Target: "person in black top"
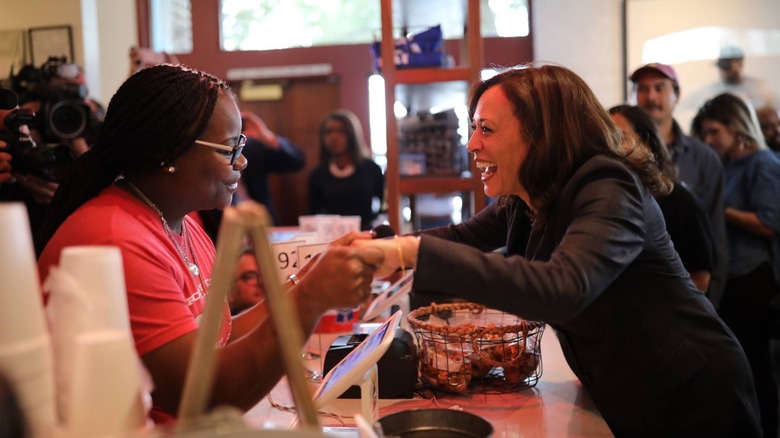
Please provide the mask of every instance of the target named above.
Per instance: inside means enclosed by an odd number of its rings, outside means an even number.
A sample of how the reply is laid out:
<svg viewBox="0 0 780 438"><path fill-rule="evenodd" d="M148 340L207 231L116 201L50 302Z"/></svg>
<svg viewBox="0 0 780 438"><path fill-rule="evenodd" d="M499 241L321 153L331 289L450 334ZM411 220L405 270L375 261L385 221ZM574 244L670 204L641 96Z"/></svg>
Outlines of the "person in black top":
<svg viewBox="0 0 780 438"><path fill-rule="evenodd" d="M716 257L712 227L703 202L680 181L678 168L671 160L666 146L661 138L657 127L646 111L639 107L627 105L619 105L609 109L610 114L618 127L627 135L636 135L641 143L650 149L662 174L673 182L674 187L668 195L655 197L663 213L668 233L683 264L697 288L703 292L707 292Z"/></svg>
<svg viewBox="0 0 780 438"><path fill-rule="evenodd" d="M305 156L300 147L294 144L288 139L275 133L265 124L263 120L252 112L242 111L242 131L247 137L247 144L243 152L249 163L242 175L242 181L246 189L246 194L252 199L265 205L275 225L280 225L280 219L272 199L268 182L268 175L272 173L289 173L299 171L304 168L306 162Z"/></svg>
<svg viewBox="0 0 780 438"><path fill-rule="evenodd" d="M377 205L382 206L384 197L385 181L381 169L370 157L370 152L364 141L361 125L355 114L346 110L338 110L327 116L320 125L320 163L309 176L309 205L311 214L359 215L361 219L361 230L369 230L373 219L377 216L379 209L374 209L375 199L379 201Z"/></svg>
<svg viewBox="0 0 780 438"><path fill-rule="evenodd" d="M658 63L650 63L636 69L630 76L633 86L633 100L646 111L658 126L660 134L666 145L672 160L678 168L680 180L703 201L709 216L715 238L715 246L717 255L716 266L713 271L707 295L717 309L719 305L728 272L728 250L724 212L724 184L723 167L720 159L714 151L698 139L685 135L680 126L673 116L673 112L678 105L681 94L681 86L676 72L672 66Z"/></svg>

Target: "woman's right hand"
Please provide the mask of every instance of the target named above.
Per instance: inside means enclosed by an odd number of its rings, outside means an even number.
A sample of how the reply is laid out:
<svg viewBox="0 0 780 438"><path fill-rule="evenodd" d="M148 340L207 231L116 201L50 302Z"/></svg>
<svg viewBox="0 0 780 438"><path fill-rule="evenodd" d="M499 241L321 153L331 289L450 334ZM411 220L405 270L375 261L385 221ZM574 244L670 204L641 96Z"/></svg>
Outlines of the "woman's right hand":
<svg viewBox="0 0 780 438"><path fill-rule="evenodd" d="M310 262L306 266L299 274L302 297L315 312L322 313L333 308L352 308L358 306L370 296L373 277L377 267L384 261L384 254L375 248L362 248L342 246L331 246Z"/></svg>

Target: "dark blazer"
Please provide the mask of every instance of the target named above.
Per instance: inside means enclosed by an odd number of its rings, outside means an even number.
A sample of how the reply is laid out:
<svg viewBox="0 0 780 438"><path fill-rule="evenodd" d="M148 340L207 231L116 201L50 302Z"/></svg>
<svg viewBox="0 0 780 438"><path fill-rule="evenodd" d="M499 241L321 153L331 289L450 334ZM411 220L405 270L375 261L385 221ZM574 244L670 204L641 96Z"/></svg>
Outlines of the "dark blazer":
<svg viewBox="0 0 780 438"><path fill-rule="evenodd" d="M415 278L415 290L450 294L530 319L545 321L555 329L568 363L585 386L613 432L619 436L760 436L757 404L750 369L742 349L706 297L695 289L671 244L660 209L637 176L619 161L602 156L589 159L564 186L544 225L533 228L529 237L524 203L515 197L502 209L494 203L463 224L434 230L422 235ZM505 245L507 256L489 251Z"/></svg>

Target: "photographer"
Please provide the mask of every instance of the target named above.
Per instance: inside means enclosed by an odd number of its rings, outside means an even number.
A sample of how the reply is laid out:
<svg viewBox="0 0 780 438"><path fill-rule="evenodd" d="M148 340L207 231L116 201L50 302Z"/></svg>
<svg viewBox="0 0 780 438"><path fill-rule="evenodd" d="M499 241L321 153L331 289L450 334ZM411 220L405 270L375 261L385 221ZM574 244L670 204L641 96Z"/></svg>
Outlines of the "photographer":
<svg viewBox="0 0 780 438"><path fill-rule="evenodd" d="M100 104L87 97L83 74L79 66L66 63L64 58L51 58L39 68L29 65L22 67L17 75L4 82L13 90L3 90L5 94L16 92L21 106L0 111L0 201L24 202L27 208L32 231L36 232L46 212L60 180L76 158L89 149L88 141L95 137L102 121L103 109Z"/></svg>
<svg viewBox="0 0 780 438"><path fill-rule="evenodd" d="M47 207L50 202L57 187L57 184L40 177L30 174L23 174L14 171L14 157L9 151L13 146L14 142L18 143L20 138L29 137L30 133L29 129L25 124L17 129L7 126L5 122L9 115L20 109L18 108L11 110L0 110L0 201L7 202L23 202L27 209L31 228L34 233L43 219Z"/></svg>

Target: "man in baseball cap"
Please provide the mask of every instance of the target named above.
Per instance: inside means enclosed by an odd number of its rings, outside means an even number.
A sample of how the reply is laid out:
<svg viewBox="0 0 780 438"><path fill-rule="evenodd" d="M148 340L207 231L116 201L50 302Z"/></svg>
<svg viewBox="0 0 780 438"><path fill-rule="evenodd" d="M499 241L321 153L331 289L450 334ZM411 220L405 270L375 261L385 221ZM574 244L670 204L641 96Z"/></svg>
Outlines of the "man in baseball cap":
<svg viewBox="0 0 780 438"><path fill-rule="evenodd" d="M719 56L715 64L717 66L723 82L731 84L739 84L742 80L742 73L744 65L744 53L739 47L733 46L726 46L720 49Z"/></svg>
<svg viewBox="0 0 780 438"><path fill-rule="evenodd" d="M659 63L650 63L638 68L629 76L633 84L633 96L637 105L646 110L657 125L668 148L673 161L678 167L680 180L704 202L712 224L717 254L716 266L712 274L708 294L711 301L718 307L728 270L728 252L724 212L724 181L722 164L717 154L706 144L685 134L673 117L673 112L679 101L681 92L678 75L672 66Z"/></svg>

